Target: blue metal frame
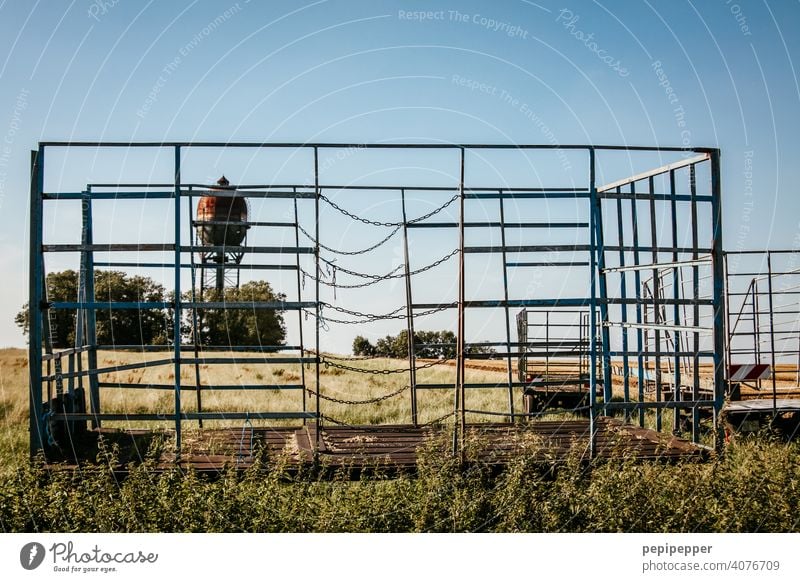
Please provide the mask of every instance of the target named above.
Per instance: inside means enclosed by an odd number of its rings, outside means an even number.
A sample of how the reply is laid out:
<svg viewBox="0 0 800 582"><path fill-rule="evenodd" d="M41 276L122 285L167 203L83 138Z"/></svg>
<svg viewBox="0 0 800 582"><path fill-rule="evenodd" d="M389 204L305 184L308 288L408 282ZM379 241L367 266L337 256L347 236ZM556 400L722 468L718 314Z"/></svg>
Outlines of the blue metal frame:
<svg viewBox="0 0 800 582"><path fill-rule="evenodd" d="M566 145L261 143L127 142L42 142L31 160L30 347L30 404L31 452L45 448L45 426L42 384L53 377L42 373L42 334L44 309L76 309L80 315L81 331L77 349L52 356L78 358L61 377L71 381L89 379L90 411L85 416L96 426L119 415L101 413L100 388L134 388L134 385L104 382L98 377L109 371L156 365L152 362L102 368L97 365L96 309L174 308L172 357L157 363L172 366L174 373L174 421L177 453L181 450L182 424L184 420L221 417L221 413L182 411L181 394L181 364L242 362L244 358L184 358L179 315L183 311L205 307L252 308L253 304L213 303L181 299L182 268L195 268L194 262L182 263L183 254L209 248L182 242L183 229L195 227L192 218L184 225L181 199L198 195L204 185L181 182L181 157L187 148L289 148L313 153L314 184L237 186L253 197L292 199L296 207L298 200L314 200L314 246L299 246L296 214L294 223L251 223L295 228L295 246L242 247L243 253L295 255L295 264L244 265L240 268L294 270L298 272L298 301L263 303L258 308L312 310L316 324L314 357L308 357L302 344L300 358L278 358L269 361L315 363L316 392L313 412L305 409L305 372L301 384L304 395L303 413L260 412L248 418L290 418L321 421L320 378L321 279L320 202L325 189L449 192L459 194L459 222L426 221L410 223L403 217L406 234L417 228L459 228L459 291L457 301L438 303L413 303L410 276L407 285L409 328L413 331L414 310L437 308L458 309L458 371L456 385L415 385L411 405L416 407L416 389L453 388L458 431L463 436L467 411L465 400L467 388L484 388L488 386L465 382L465 361L470 357L463 314L467 308L502 308L506 317L505 356L509 361L518 345L510 340L509 308L585 307L590 311L590 375L589 398L592 455L596 452L597 417L606 410L623 409L627 418L638 410L641 425L645 409L691 409L696 419L697 408L710 405L696 393L690 401L677 394L673 402L646 402L643 388L647 380L644 359L643 310L652 305L642 293L642 277L639 269L634 270L635 295L631 298L623 271L618 294L608 288L609 260L624 263L631 254L634 266L640 266L640 253L666 253L676 262L682 254L710 253L713 260L714 289L712 298L678 297L676 271L672 299L654 299L652 304L672 305L674 324L680 324L679 305L714 308L713 351L690 351L679 343L664 357L676 362L676 383L680 385L679 358L691 353L696 361L713 354L715 386L713 404L715 422L724 396L724 286L721 255L721 193L718 149L691 148ZM457 151L460 156L460 181L454 187L325 185L319 181L319 150L327 148L353 148L390 150L435 149ZM173 149L175 178L171 184L90 184L81 192L44 192L44 156L46 147L156 147ZM526 188L468 187L465 183L466 152L480 150L570 150L586 152L589 158L589 182L586 188ZM174 200L174 243L152 245L94 245L92 234L92 201L113 199ZM698 154L690 166L693 177L695 164L711 162L711 194L682 193L676 191L675 170L685 167L678 163L598 189L598 155L605 151L646 152L684 152ZM94 268L117 267L172 267L176 293L172 302L97 302L94 293ZM588 269L590 293L583 297L534 297L510 298L508 269L567 265ZM44 252L79 252L81 256L80 294L76 301L56 302L45 307L43 293L45 279ZM504 200L581 200L587 204L589 221L555 221L551 223L506 222ZM470 300L466 296L464 259L468 253L498 253L503 256L503 299ZM43 202L61 200L81 200L83 232L80 245L43 245ZM695 236L692 246L677 246L675 204L712 204L712 247L700 248ZM652 210L659 201L671 204L673 225L671 247L639 241L637 201L649 201ZM507 245L504 229L547 228L589 229L588 244ZM112 253L118 251L171 251L174 262L95 261L94 252ZM499 221L465 221L465 203L499 200ZM299 284L300 254L314 255L315 275L314 300L303 300ZM587 252L589 260L551 261L507 260L508 253ZM467 246L464 235L465 228L501 228L501 245ZM603 203L616 204L618 243L607 244L603 230ZM611 403L614 371L611 358L623 358L624 402ZM612 345L610 308L619 305L623 325L621 350ZM508 381L495 386L509 390L509 413L513 422L519 415L514 409L513 390L520 385L508 374ZM628 308L635 308L637 350L630 349ZM668 194L655 191L652 176L668 174L671 180ZM632 400L630 383L632 357L637 357L638 399ZM630 204L631 241L624 241L623 204ZM229 386L201 386L199 380L191 389L233 389ZM164 415L122 415L129 419L157 417L163 420ZM636 183L648 179L651 188L637 191ZM603 404L596 400L600 382L603 386ZM82 368L82 352L87 351L87 369ZM157 346L135 346L144 351ZM410 359L414 360L412 336Z"/></svg>

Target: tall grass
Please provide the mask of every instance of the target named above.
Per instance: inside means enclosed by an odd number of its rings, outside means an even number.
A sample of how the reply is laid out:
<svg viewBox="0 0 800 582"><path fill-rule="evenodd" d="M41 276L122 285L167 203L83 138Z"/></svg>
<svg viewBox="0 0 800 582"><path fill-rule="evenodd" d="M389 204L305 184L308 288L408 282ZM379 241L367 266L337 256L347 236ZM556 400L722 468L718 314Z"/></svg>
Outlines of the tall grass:
<svg viewBox="0 0 800 582"><path fill-rule="evenodd" d="M74 471L47 472L40 463L27 462L27 366L22 350L1 350L0 355L0 531L126 532L131 531L262 531L266 532L323 531L399 532L404 531L547 531L651 531L787 532L800 530L800 446L762 440L736 440L722 456L707 462L639 463L627 458L587 465L576 454L564 463L542 461L535 441L527 443L503 473L497 474L489 464L473 461L465 467L441 451L447 444L434 442L421 452L417 474L384 479L378 467L372 477L351 483L343 472L340 478L325 481L312 472L289 473L288 460L271 458L268 472L260 461L241 476L231 471L214 480L176 469L159 475L152 471L158 443L143 464L131 467L128 477L121 481L107 468L115 462L113 449L101 448L97 464ZM401 375L355 381L352 374L322 374L324 393L360 399L389 392L406 381ZM408 422L405 396L375 408L328 404L327 413L354 422ZM204 400L208 408L279 404L288 394L275 392L266 403L248 401L251 392L224 396L241 400ZM504 408L506 394L502 390L470 392L476 406ZM429 416L453 409L450 392L426 394ZM289 383L297 367L253 370L267 384L273 377ZM107 410L129 406L121 391L104 391ZM431 370L430 377L450 381L452 369ZM482 442L470 443L470 459L477 459ZM237 369L214 381L235 383ZM501 373L483 372L488 380L504 377ZM136 405L162 407L159 400Z"/></svg>
<svg viewBox="0 0 800 582"><path fill-rule="evenodd" d="M242 476L231 471L211 481L192 472L171 471L156 476L146 463L133 468L127 479L118 482L103 463L81 471L48 473L38 465L26 465L0 480L0 531L126 532L131 531L230 532L453 532L476 531L499 532L690 532L787 532L800 530L796 508L800 503L800 452L797 447L751 441L734 444L725 457L709 463L637 463L630 459L584 466L576 456L559 465L532 460L533 456L522 454L502 473L497 476L489 466L476 461L465 468L432 448L424 453L417 475L385 479L379 475L352 483L345 478L320 481L312 474L289 475L280 464L267 473L258 463Z"/></svg>

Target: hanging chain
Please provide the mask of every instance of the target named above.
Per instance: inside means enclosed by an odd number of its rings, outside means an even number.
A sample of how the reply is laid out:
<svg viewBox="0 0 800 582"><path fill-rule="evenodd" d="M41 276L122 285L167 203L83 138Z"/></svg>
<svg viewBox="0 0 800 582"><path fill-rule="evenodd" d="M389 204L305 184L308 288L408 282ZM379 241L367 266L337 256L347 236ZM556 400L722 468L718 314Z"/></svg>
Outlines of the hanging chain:
<svg viewBox="0 0 800 582"><path fill-rule="evenodd" d="M324 195L320 193L319 197L337 211L353 220L369 225L389 228L403 226L404 222L386 222L370 220L356 215L338 205ZM437 214L442 211L460 198L460 194L456 194L449 200L441 206L424 215L414 219L406 221L406 224L411 224L423 221Z"/></svg>
<svg viewBox="0 0 800 582"><path fill-rule="evenodd" d="M319 278L319 282L324 285L334 288L352 289L367 287L383 281L406 277L406 273L398 273L396 272L404 266L402 264L385 275L377 275L361 273L336 266L333 262L322 259L320 259L332 268L331 281ZM447 261L460 252L460 249L456 248L445 256L430 264L408 273L408 277L423 273L436 267ZM367 282L351 284L339 284L335 279L337 271L341 271L353 276L369 279ZM315 281L318 279L315 276L302 269L300 269L303 276Z"/></svg>
<svg viewBox="0 0 800 582"><path fill-rule="evenodd" d="M393 231L383 239L371 246L362 250L354 251L345 251L329 247L319 242L301 226L298 223L297 227L309 240L316 244L321 248L334 254L351 256L365 254L370 252L378 248L387 242L400 230L401 226L399 225L395 227Z"/></svg>
<svg viewBox="0 0 800 582"><path fill-rule="evenodd" d="M321 303L321 307L329 308L333 310L360 318L355 320L347 320L320 315L320 320L332 323L351 325L359 325L371 323L384 320L404 320L408 318L408 314L399 312L405 310L405 305L391 312L384 314L377 314L363 313L350 310L327 303ZM445 305L414 313L414 317L422 317L443 311L453 306L446 304ZM302 309L306 316L316 317L316 314L308 310Z"/></svg>
<svg viewBox="0 0 800 582"><path fill-rule="evenodd" d="M326 366L359 373L377 375L387 375L399 373L406 373L410 372L411 368L381 369L374 369L360 368L338 363L324 358L320 358L321 362ZM445 363L452 360L454 358L446 358L432 361L422 365L412 368L417 371L434 367L434 366Z"/></svg>
<svg viewBox="0 0 800 582"><path fill-rule="evenodd" d="M335 403L347 405L359 405L379 403L401 394L410 388L408 384L393 392L380 396L369 399L361 400L351 400L341 399L319 393L307 387L306 390L311 396L318 396L322 399Z"/></svg>

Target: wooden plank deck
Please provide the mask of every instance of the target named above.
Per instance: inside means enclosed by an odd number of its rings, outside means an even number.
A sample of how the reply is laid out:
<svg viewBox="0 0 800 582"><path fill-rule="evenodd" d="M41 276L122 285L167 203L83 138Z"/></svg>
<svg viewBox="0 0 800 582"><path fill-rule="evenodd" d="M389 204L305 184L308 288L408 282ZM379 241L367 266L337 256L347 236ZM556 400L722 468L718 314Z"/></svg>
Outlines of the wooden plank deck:
<svg viewBox="0 0 800 582"><path fill-rule="evenodd" d="M450 455L452 427L415 427L411 425L321 426L311 423L305 426L282 428L246 427L187 431L184 437L182 454L178 459L170 447L171 431L115 431L111 429L90 432L86 437L96 439L101 435L120 446L119 472L126 473L128 464L142 458L146 450L143 445L148 437L164 439L163 451L154 462L154 471L165 471L176 467L211 474L231 468L245 470L261 459L266 470L280 460L288 470L316 467L351 470L356 473L379 468L391 471L412 471L418 466L420 449L427 446L435 454ZM506 465L519 455L533 455L543 461L562 461L575 454L583 460L589 460L589 419L559 421L538 421L519 424L471 424L467 426L466 440L474 458L500 468ZM628 457L651 461L669 461L706 458L708 451L685 440L625 424L616 419L600 417L597 424L596 454L605 459ZM71 468L94 460L94 455L51 464L53 468Z"/></svg>
<svg viewBox="0 0 800 582"><path fill-rule="evenodd" d="M794 398L777 398L774 402L772 398L765 397L760 399L752 399L737 401L733 401L726 403L723 409L723 413L732 414L771 413L775 410L779 412L800 412L800 399Z"/></svg>

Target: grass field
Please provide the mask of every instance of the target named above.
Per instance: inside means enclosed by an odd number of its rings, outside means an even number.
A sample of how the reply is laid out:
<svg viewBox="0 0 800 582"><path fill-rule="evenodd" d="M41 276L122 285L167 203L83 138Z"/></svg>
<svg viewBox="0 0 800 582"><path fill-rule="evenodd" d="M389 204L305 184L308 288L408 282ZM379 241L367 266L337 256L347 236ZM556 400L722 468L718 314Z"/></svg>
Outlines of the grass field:
<svg viewBox="0 0 800 582"><path fill-rule="evenodd" d="M535 460L524 452L500 476L478 462L465 469L448 456L425 450L417 475L387 479L379 475L353 483L344 478L321 482L312 474L289 475L280 465L265 474L257 465L242 476L232 472L213 480L174 471L155 476L145 461L120 483L107 468L115 452L101 452L97 466L51 473L28 461L27 359L24 350L0 350L0 531L641 531L800 531L800 447L765 438L737 439L722 455L707 462L643 463L622 459L586 466L574 459L560 465ZM323 393L355 401L394 392L407 382L406 375L361 375L329 368L320 376ZM377 405L352 406L325 402L323 413L353 423L409 422L408 391ZM261 396L252 392L204 393L204 409L231 410L263 407L293 409L299 406L300 392L271 391ZM232 367L216 379L209 368L206 381L233 384L238 382L293 383L300 372L298 366L253 366ZM171 392L153 395L131 390L104 390L103 410L173 410ZM452 410L451 391L432 391L420 396L422 422ZM469 392L469 407L506 410L505 390ZM171 367L119 373L116 382L145 381L170 383ZM453 382L454 368L441 366L419 374L424 381ZM503 381L503 371L471 370L469 381ZM103 354L101 363L128 361L134 354ZM364 367L402 367L401 361L363 363ZM182 382L193 383L195 370L188 366L182 372ZM194 406L193 393L183 398L188 411Z"/></svg>

